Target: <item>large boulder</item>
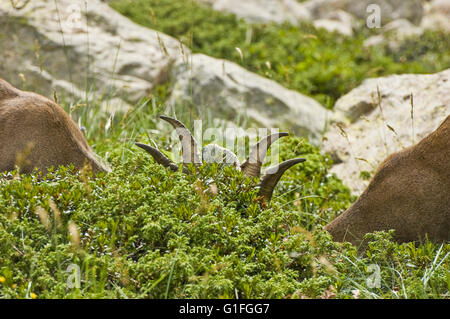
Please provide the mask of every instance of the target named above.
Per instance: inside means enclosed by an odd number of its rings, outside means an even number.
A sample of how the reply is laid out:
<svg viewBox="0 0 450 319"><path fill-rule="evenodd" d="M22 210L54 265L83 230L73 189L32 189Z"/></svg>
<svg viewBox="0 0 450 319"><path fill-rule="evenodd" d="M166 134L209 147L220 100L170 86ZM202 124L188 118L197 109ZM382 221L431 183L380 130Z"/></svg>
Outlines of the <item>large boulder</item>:
<svg viewBox="0 0 450 319"><path fill-rule="evenodd" d="M0 76L18 87L35 91L46 96L53 96L54 89L60 94L66 94L81 98L96 96L104 100L113 101L120 106L123 100L132 103L145 96L159 83L166 81L169 70L174 61L181 56L180 43L173 38L138 25L114 11L106 4L99 0L86 1L82 0L33 0L20 10L13 8L10 1L0 1L0 28L4 36L0 38L0 50L2 54L2 60L0 64Z"/></svg>
<svg viewBox="0 0 450 319"><path fill-rule="evenodd" d="M405 74L365 80L361 85L336 101L335 110L329 130L325 136L323 150L331 154L336 163L332 170L357 194L363 191L368 184L368 177L373 174L380 163L390 154L416 143L437 128L440 123L450 114L450 69L439 73L423 75ZM413 97L411 102L411 93Z"/></svg>
<svg viewBox="0 0 450 319"><path fill-rule="evenodd" d="M173 72L174 83L169 101L169 106L184 105L191 103L205 111L225 120L233 120L240 116L249 119L250 124L255 127L276 128L283 130L290 130L295 134L308 137L315 143L319 142L327 120L329 112L316 101L295 91L287 89L273 81L250 72L236 64L225 60L217 59L200 54L196 54L189 58L189 64L181 61L174 65Z"/></svg>

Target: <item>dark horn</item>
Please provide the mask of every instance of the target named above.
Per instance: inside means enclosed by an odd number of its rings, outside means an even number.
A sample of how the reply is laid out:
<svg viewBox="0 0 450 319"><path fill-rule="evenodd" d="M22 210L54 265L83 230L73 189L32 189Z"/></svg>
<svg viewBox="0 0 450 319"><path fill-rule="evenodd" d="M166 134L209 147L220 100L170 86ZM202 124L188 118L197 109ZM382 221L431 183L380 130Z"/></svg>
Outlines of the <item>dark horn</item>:
<svg viewBox="0 0 450 319"><path fill-rule="evenodd" d="M186 127L183 123L176 119L161 115L160 118L166 121L172 125L176 130L179 136L180 141L182 145L183 164L185 165L189 163L201 164L201 161L198 155L197 150L197 143L191 133ZM187 150L190 150L189 154Z"/></svg>
<svg viewBox="0 0 450 319"><path fill-rule="evenodd" d="M135 145L143 149L149 153L154 159L156 162L165 167L169 167L172 171L176 171L178 170L178 166L174 163L166 156L160 151L157 149L148 145L140 143L135 143Z"/></svg>
<svg viewBox="0 0 450 319"><path fill-rule="evenodd" d="M244 175L252 177L259 177L261 173L261 167L267 152L273 142L277 140L281 137L288 136L288 133L283 132L281 133L276 133L269 135L262 139L256 144L253 147L250 151L249 155L246 160L241 166L241 170Z"/></svg>
<svg viewBox="0 0 450 319"><path fill-rule="evenodd" d="M263 197L267 202L271 199L274 189L280 179L286 170L296 164L306 161L306 159L302 158L297 158L295 159L291 159L283 162L277 165L270 167L266 170L265 174L262 178L260 184L260 189L258 195Z"/></svg>

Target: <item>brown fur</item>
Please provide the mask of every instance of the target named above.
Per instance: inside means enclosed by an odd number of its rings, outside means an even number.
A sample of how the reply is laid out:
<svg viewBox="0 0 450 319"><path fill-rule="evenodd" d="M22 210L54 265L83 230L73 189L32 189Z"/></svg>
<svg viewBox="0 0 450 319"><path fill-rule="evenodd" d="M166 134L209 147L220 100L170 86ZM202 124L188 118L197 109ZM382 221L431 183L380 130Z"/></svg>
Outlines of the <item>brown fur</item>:
<svg viewBox="0 0 450 319"><path fill-rule="evenodd" d="M72 164L78 168L82 168L86 163L91 165L93 172L108 171L108 168L99 162L79 128L66 112L58 105L52 101L38 94L18 90L0 78L0 172L13 170L17 164L20 168L20 172L28 173L37 168L45 173L50 166L55 166Z"/></svg>
<svg viewBox="0 0 450 319"><path fill-rule="evenodd" d="M367 233L377 231L386 231L395 228L395 240L399 242L420 241L427 237L433 241L440 242L450 240L450 115L436 130L415 145L397 153L391 155L383 161L367 188L352 206L325 227L331 234L336 241L347 241L357 244L361 244L362 237Z"/></svg>

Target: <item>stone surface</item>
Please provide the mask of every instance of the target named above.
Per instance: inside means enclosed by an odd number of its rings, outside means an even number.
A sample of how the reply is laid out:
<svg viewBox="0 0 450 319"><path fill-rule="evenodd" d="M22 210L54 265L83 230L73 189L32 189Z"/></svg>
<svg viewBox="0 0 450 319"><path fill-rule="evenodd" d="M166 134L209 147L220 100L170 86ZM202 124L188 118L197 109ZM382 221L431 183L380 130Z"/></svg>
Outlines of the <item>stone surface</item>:
<svg viewBox="0 0 450 319"><path fill-rule="evenodd" d="M420 24L424 12L421 0L404 0L400 1L394 0L310 0L303 2L299 2L294 0L196 0L199 2L211 6L214 10L229 12L252 23L258 22L260 23L275 22L277 23L288 22L296 24L302 21L310 21L318 28L324 28L331 32L335 31L348 36L354 35L352 30L365 26L365 21L373 11L367 11L369 5L374 4L378 5L380 9L381 19L382 26L392 21L400 19L405 19L417 25Z"/></svg>
<svg viewBox="0 0 450 319"><path fill-rule="evenodd" d="M365 40L364 45L368 47L369 46L378 45L387 42L390 49L394 51L398 49L398 47L406 38L416 36L420 36L424 31L422 27L416 26L409 21L405 19L400 19L389 22L381 29L381 33L370 37Z"/></svg>
<svg viewBox="0 0 450 319"><path fill-rule="evenodd" d="M366 11L370 4L375 4L379 6L381 11L381 21L382 25L394 20L401 19L406 19L418 25L422 19L423 9L421 0L404 0L400 1L396 0L309 0L301 5L310 12L313 20L326 18L326 16L338 10L342 10L351 14L360 19L364 20L371 14Z"/></svg>
<svg viewBox="0 0 450 319"><path fill-rule="evenodd" d="M312 20L325 19L329 18L334 12L341 11L346 11L347 4L349 0L309 0L301 3L302 7L309 11Z"/></svg>
<svg viewBox="0 0 450 319"><path fill-rule="evenodd" d="M295 91L289 90L275 82L250 72L236 64L228 61L213 58L200 54L195 54L190 58L190 63L178 62L173 69L173 75L174 83L172 89L172 94L169 100L169 105L174 106L193 102L195 106L226 120L233 120L239 117L248 117L249 121L254 127L277 128L281 131L290 130L297 135L309 137L313 143L319 143L321 134L325 127L329 112L316 101Z"/></svg>
<svg viewBox="0 0 450 319"><path fill-rule="evenodd" d="M353 14L357 17L365 20L370 13L367 12L367 7L371 4L379 5L381 12L381 21L382 25L394 20L402 19L406 19L415 24L419 24L423 15L423 11L422 0L400 0L402 1L394 0L354 0L350 1L347 1L346 7L346 11Z"/></svg>
<svg viewBox="0 0 450 319"><path fill-rule="evenodd" d="M379 164L390 154L416 143L437 128L442 121L450 114L450 69L439 73L423 75L404 74L365 80L362 84L337 101L329 130L325 136L323 151L331 153L336 163L332 170L357 194L361 193L368 184L368 180L361 178L361 172L368 172L372 175ZM413 121L411 117L411 94L413 94ZM377 86L381 97L381 108L378 103Z"/></svg>
<svg viewBox="0 0 450 319"><path fill-rule="evenodd" d="M325 28L327 31L332 32L336 31L337 32L347 36L353 36L353 27L357 25L357 22L354 17L350 14L344 11L340 10L335 10L323 16L325 17L313 21L313 25L317 28Z"/></svg>
<svg viewBox="0 0 450 319"><path fill-rule="evenodd" d="M137 25L116 12L100 0L57 0L32 0L21 10L14 9L9 1L0 1L0 27L2 31L0 41L0 50L2 54L2 62L0 66L0 76L19 88L31 90L46 96L53 96L53 89L57 90L58 95L70 95L83 100L86 95L110 101L118 106L132 103L149 94L154 86L166 80L170 67L181 55L180 43L168 36Z"/></svg>
<svg viewBox="0 0 450 319"><path fill-rule="evenodd" d="M433 0L425 4L424 8L425 12L421 24L423 28L439 30L443 30L450 33L450 0Z"/></svg>
<svg viewBox="0 0 450 319"><path fill-rule="evenodd" d="M296 23L302 20L309 20L309 12L302 7L296 0L237 0L199 0L199 1L210 5L214 10L223 11L235 14L237 16L244 19L249 22L274 22L278 23L287 22Z"/></svg>

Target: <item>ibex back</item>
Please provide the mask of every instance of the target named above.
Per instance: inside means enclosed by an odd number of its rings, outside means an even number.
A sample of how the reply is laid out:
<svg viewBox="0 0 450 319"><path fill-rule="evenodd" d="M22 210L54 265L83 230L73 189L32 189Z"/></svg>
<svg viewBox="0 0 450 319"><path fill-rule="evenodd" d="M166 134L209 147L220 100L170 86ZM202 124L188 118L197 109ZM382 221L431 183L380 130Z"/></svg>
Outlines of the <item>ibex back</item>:
<svg viewBox="0 0 450 319"><path fill-rule="evenodd" d="M76 124L62 108L52 101L38 94L18 90L0 78L0 172L9 171L18 167L22 173L28 173L37 168L45 173L49 167L72 164L78 168L82 168L85 164L89 164L94 172L110 170L98 160L88 144L83 134Z"/></svg>
<svg viewBox="0 0 450 319"><path fill-rule="evenodd" d="M330 223L325 227L337 241L349 241L355 244L360 244L363 237L366 233L377 231L386 231L395 228L395 239L399 242L406 242L423 240L427 237L431 240L438 242L450 240L450 115L436 130L415 145L397 153L391 155L381 164L369 185L356 202L345 212Z"/></svg>

